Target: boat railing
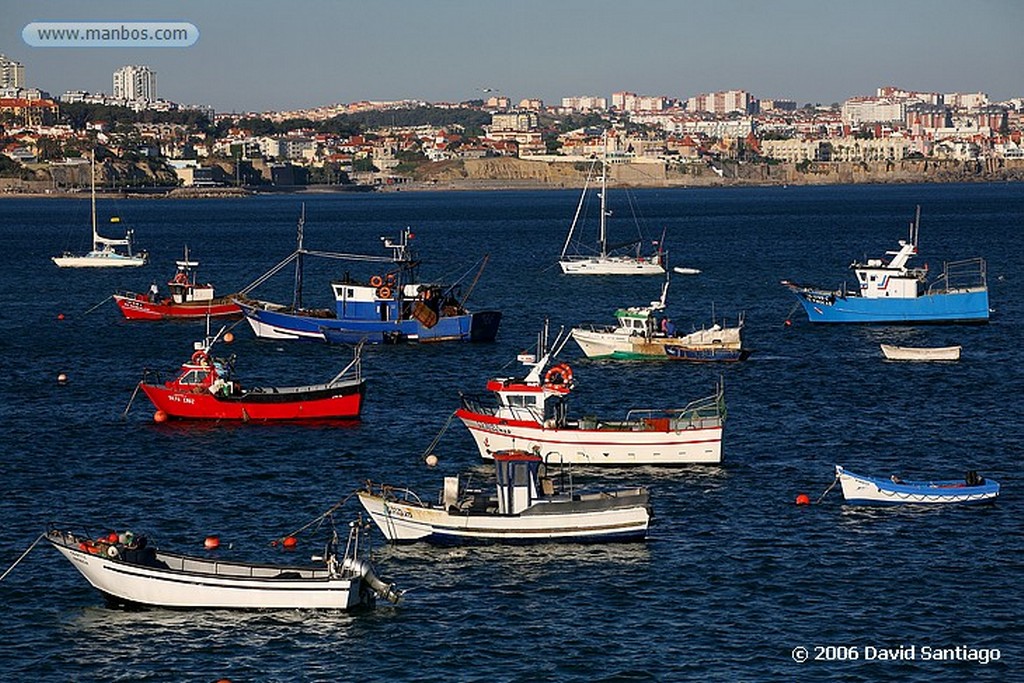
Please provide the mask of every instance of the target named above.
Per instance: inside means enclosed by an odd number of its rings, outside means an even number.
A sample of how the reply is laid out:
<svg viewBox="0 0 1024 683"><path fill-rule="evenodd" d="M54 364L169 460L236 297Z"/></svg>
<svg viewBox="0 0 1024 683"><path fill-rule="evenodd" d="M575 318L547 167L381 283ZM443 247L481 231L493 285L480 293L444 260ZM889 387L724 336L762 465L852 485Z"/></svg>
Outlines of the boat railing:
<svg viewBox="0 0 1024 683"><path fill-rule="evenodd" d="M723 393L720 387L718 392L710 396L690 402L685 407L678 409L633 409L627 412L626 421L649 425L653 428L670 428L677 431L685 429L695 429L721 426L726 416L726 410Z"/></svg>
<svg viewBox="0 0 1024 683"><path fill-rule="evenodd" d="M587 332L600 333L611 333L621 329L616 325L591 323L585 323L578 325L574 328Z"/></svg>
<svg viewBox="0 0 1024 683"><path fill-rule="evenodd" d="M987 288L987 266L985 260L979 257L949 262L944 262L942 273L928 286L928 294L941 294L959 291L967 291L983 289Z"/></svg>
<svg viewBox="0 0 1024 683"><path fill-rule="evenodd" d="M371 495L375 495L387 501L391 501L415 505L421 507L428 507L416 493L407 487L399 487L381 483L377 483L367 480L365 491Z"/></svg>

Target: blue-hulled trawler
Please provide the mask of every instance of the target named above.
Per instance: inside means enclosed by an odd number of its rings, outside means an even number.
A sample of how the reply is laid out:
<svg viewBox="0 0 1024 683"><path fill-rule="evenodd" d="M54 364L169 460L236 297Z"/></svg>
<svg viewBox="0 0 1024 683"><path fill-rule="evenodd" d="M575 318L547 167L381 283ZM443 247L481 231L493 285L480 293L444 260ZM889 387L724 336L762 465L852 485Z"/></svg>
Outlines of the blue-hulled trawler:
<svg viewBox="0 0 1024 683"><path fill-rule="evenodd" d="M304 248L302 238L304 218L300 218L296 251L243 291L249 291L294 261L296 268L294 300L291 307L236 301L257 337L273 339L300 339L336 343L377 343L458 341L489 342L495 339L501 318L500 311L468 311L464 304L471 290L461 295L458 283L451 285L420 281L417 274L419 262L412 253L409 243L413 236L411 229L405 228L398 238L381 237L384 247L391 250L391 256L379 256L313 251ZM331 283L336 310L303 308L302 303L302 258L307 255L380 264L377 273L362 282L349 276Z"/></svg>
<svg viewBox="0 0 1024 683"><path fill-rule="evenodd" d="M865 263L855 262L850 266L856 273L859 291L848 291L845 285L841 290L828 290L800 285L786 280L781 283L794 292L812 323L876 323L899 324L936 323L985 323L990 319L985 259L977 258L945 263L939 276L929 282L927 265L923 268L908 267L909 260L918 254L919 206L914 221L910 226L909 240L899 240L899 250L885 252L893 258L887 262L883 259L868 259Z"/></svg>

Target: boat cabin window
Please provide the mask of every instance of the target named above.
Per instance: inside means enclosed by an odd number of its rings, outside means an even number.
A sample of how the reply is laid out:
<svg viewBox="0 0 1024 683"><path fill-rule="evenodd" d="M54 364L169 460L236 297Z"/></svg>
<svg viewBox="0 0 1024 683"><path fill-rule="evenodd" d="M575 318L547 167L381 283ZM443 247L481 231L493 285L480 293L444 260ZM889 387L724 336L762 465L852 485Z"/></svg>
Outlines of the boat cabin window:
<svg viewBox="0 0 1024 683"><path fill-rule="evenodd" d="M204 370L197 370L193 369L184 374L179 380L179 383L184 384L191 384L198 385L203 383L209 375L209 372Z"/></svg>
<svg viewBox="0 0 1024 683"><path fill-rule="evenodd" d="M536 397L531 395L509 395L507 398L509 407L522 407L531 408L536 405Z"/></svg>
<svg viewBox="0 0 1024 683"><path fill-rule="evenodd" d="M857 273L858 277L862 282L866 282L866 274L862 272L858 272L860 273Z"/></svg>
<svg viewBox="0 0 1024 683"><path fill-rule="evenodd" d="M870 281L873 282L877 281L877 276L875 275L871 275L870 277Z"/></svg>

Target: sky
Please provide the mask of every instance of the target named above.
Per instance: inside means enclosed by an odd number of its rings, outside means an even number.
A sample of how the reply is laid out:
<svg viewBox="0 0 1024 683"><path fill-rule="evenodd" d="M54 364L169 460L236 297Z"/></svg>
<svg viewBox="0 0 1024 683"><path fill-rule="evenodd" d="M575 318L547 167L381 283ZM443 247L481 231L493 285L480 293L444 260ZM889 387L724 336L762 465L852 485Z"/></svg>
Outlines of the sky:
<svg viewBox="0 0 1024 683"><path fill-rule="evenodd" d="M985 92L995 101L1024 96L1024 2L1018 0L507 0L83 0L0 0L0 52L24 64L27 83L57 96L68 90L112 93L112 72L127 64L146 64L157 72L158 96L180 103L212 105L218 112L286 110L357 101L411 99L454 102L500 95L513 99L536 98L555 105L564 97L625 91L684 99L705 92L742 89L759 98L830 104L889 85L927 92ZM32 21L187 21L199 28L200 38L191 48L82 48L30 47L21 32Z"/></svg>

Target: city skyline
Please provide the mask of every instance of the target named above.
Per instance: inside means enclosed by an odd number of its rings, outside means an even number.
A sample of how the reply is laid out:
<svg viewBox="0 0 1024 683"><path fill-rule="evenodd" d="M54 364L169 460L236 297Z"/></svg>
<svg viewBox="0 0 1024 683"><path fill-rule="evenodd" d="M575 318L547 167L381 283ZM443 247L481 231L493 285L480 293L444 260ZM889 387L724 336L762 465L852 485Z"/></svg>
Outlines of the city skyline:
<svg viewBox="0 0 1024 683"><path fill-rule="evenodd" d="M210 104L218 111L257 111L299 109L338 102L409 99L456 102L499 95L512 99L537 98L554 105L563 97L589 95L608 97L616 90L680 98L722 90L745 90L756 96L826 104L873 93L886 84L928 92L985 92L995 101L1024 95L1019 75L1024 58L1014 38L1024 19L1024 4L995 0L966 3L943 0L888 3L866 0L855 5L784 0L768 4L735 0L719 2L645 2L627 6L602 0L567 0L549 5L533 0L516 3L402 2L347 3L312 0L291 6L268 1L204 3L188 0L173 5L100 1L85 5L63 0L8 7L0 21L0 52L25 65L26 84L58 95L70 89L109 93L112 73L127 64L145 64L159 74L161 96L176 102ZM20 32L31 21L189 21L200 29L199 41L190 48L34 48L26 45Z"/></svg>

